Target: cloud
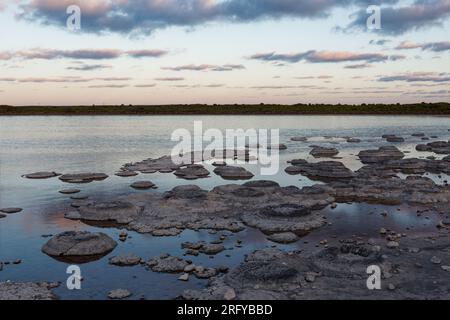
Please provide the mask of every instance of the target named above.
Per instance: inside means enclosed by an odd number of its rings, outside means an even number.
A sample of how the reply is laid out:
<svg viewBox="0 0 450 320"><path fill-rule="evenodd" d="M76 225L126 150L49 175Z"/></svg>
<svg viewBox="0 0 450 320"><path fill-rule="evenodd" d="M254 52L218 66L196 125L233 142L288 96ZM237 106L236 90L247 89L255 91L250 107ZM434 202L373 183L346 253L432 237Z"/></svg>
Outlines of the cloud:
<svg viewBox="0 0 450 320"><path fill-rule="evenodd" d="M169 52L162 50L147 50L125 51L114 49L89 49L67 50L47 49L35 48L35 49L16 51L6 51L0 52L0 60L10 60L14 58L27 60L38 59L48 60L61 59L95 60L101 60L114 59L125 56L134 58L149 57L155 57L153 58L161 57Z"/></svg>
<svg viewBox="0 0 450 320"><path fill-rule="evenodd" d="M390 60L389 56L379 53L362 53L330 51L318 51L313 50L305 52L298 53L278 54L274 52L268 53L258 53L250 56L249 59L265 61L280 61L290 63L294 63L302 61L306 61L312 63L329 63L350 62L354 61L375 62L380 62ZM401 57L397 55L391 57L394 59L398 59Z"/></svg>
<svg viewBox="0 0 450 320"><path fill-rule="evenodd" d="M160 68L163 70L180 71L227 71L240 70L245 69L245 66L241 65L233 64L228 64L219 66L217 65L211 65L207 64L195 65L191 64L189 65L185 65L173 67L164 67Z"/></svg>
<svg viewBox="0 0 450 320"><path fill-rule="evenodd" d="M138 84L133 87L140 88L149 88L156 87L156 84Z"/></svg>
<svg viewBox="0 0 450 320"><path fill-rule="evenodd" d="M450 50L450 41L434 42L424 43L420 44L406 41L399 43L399 45L395 48L399 50L404 50L417 49L419 48L423 50L427 50L435 52L440 52Z"/></svg>
<svg viewBox="0 0 450 320"><path fill-rule="evenodd" d="M99 89L108 88L117 89L124 88L128 87L128 85L118 84L116 85L94 85L88 86L88 88L92 88Z"/></svg>
<svg viewBox="0 0 450 320"><path fill-rule="evenodd" d="M130 56L135 58L152 57L161 57L167 54L169 52L164 50L152 49L154 50L137 50L127 51L126 53Z"/></svg>
<svg viewBox="0 0 450 320"><path fill-rule="evenodd" d="M450 82L450 73L444 73L422 72L411 73L391 76L383 76L378 79L378 81L385 82L403 81L404 82L424 82L443 83Z"/></svg>
<svg viewBox="0 0 450 320"><path fill-rule="evenodd" d="M409 31L414 31L434 26L442 26L445 19L450 16L450 0L415 0L412 4L396 7L382 7L381 14L381 29L375 31L379 33L390 35L397 35L405 33ZM368 15L365 8L362 8L352 16L356 18L343 30L347 31L356 30L367 30L367 23Z"/></svg>
<svg viewBox="0 0 450 320"><path fill-rule="evenodd" d="M186 79L182 77L158 77L160 78L155 78L155 80L160 81L169 81L167 82L176 81L183 81Z"/></svg>
<svg viewBox="0 0 450 320"><path fill-rule="evenodd" d="M343 68L350 69L363 69L373 67L369 64L365 64L367 63L363 64L360 64L348 65Z"/></svg>
<svg viewBox="0 0 450 320"><path fill-rule="evenodd" d="M374 45L382 46L390 42L391 42L391 40L385 39L381 39L377 40L371 40L369 43L369 44Z"/></svg>
<svg viewBox="0 0 450 320"><path fill-rule="evenodd" d="M325 18L336 8L348 7L354 5L366 8L368 4L390 3L396 3L398 0L322 0L318 1L304 0L164 0L92 0L88 1L80 0L33 0L22 3L22 11L18 17L32 21L37 21L43 24L58 25L65 28L67 16L63 14L68 6L74 4L81 8L83 18L81 31L96 33L109 32L129 34L148 34L157 29L173 26L191 27L212 22L247 22L261 20L289 18Z"/></svg>
<svg viewBox="0 0 450 320"><path fill-rule="evenodd" d="M80 64L82 65L73 66L65 68L68 70L83 71L89 71L107 69L112 67L108 65L96 64L91 65L85 64Z"/></svg>
<svg viewBox="0 0 450 320"><path fill-rule="evenodd" d="M127 81L132 80L132 78L126 77L102 77L86 78L74 76L65 76L61 77L36 77L14 78L0 78L0 81L16 82L23 83L83 83L97 81L109 82L118 81Z"/></svg>

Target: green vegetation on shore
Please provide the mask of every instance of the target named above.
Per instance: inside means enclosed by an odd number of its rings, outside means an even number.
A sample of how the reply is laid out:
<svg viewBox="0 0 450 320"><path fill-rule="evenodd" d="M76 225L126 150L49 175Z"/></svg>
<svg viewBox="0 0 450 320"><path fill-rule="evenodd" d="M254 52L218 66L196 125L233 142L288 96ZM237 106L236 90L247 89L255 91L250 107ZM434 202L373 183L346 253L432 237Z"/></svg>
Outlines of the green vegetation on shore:
<svg viewBox="0 0 450 320"><path fill-rule="evenodd" d="M371 104L353 105L307 104L283 105L268 104L246 105L232 104L234 105L204 105L200 104L190 105L125 105L59 106L0 106L0 116L15 115L267 115L316 115L325 114L384 115L450 115L450 103L440 103L400 104Z"/></svg>

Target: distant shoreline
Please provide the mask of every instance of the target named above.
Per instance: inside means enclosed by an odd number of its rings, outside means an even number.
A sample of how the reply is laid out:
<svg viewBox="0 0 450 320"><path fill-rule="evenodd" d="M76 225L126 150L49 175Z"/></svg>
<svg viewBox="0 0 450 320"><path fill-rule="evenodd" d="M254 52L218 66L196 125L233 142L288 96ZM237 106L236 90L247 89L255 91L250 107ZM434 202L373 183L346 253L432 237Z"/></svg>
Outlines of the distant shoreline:
<svg viewBox="0 0 450 320"><path fill-rule="evenodd" d="M450 116L450 103L421 103L419 104L373 104L351 105L307 104L285 105L264 104L252 105L202 105L198 104L192 105L128 105L74 106L0 106L0 116L39 116L50 115L60 116L129 115L204 115L419 115L442 116Z"/></svg>

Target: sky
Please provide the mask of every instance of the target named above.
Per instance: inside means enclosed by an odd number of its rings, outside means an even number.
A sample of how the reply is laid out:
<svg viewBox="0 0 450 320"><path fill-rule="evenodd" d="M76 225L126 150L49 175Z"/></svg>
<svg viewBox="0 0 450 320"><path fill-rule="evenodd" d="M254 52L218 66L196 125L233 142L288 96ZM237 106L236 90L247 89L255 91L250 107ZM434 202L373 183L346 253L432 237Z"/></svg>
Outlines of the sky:
<svg viewBox="0 0 450 320"><path fill-rule="evenodd" d="M193 104L275 103L284 104L307 103L393 103L450 102L450 0L203 0L0 0L0 105L16 105ZM80 28L67 27L67 21L75 23L73 11L67 12L67 8L74 5L80 9ZM372 19L374 11L368 10L369 6L378 6L380 20ZM367 19L371 22L379 22L379 28L368 28Z"/></svg>

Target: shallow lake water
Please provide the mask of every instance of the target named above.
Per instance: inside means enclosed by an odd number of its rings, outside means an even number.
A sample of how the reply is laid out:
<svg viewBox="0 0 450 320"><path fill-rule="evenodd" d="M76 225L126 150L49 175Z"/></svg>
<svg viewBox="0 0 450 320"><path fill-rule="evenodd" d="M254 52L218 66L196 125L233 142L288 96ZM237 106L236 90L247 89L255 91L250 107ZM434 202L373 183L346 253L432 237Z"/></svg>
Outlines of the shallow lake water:
<svg viewBox="0 0 450 320"><path fill-rule="evenodd" d="M172 174L152 174L126 178L113 175L123 164L168 155L176 143L170 140L174 129L183 128L193 131L194 121L203 121L203 128L232 129L280 129L280 143L285 143L289 149L280 152L280 171L274 176L260 176L258 165L243 165L255 174L254 179L275 180L283 186L294 185L300 187L319 183L302 176L289 176L284 171L288 160L302 158L311 161L320 161L309 156L310 144L339 148L342 163L355 170L362 166L356 155L360 150L371 149L390 144L380 137L384 134L394 134L405 137L406 141L395 145L410 157L424 158L432 154L415 152L415 145L423 142L420 137L411 137L413 133L419 132L438 137L429 141L450 139L450 120L445 117L382 116L118 116L71 117L57 116L52 117L0 117L0 207L23 207L23 212L0 219L0 263L22 259L22 263L5 265L0 274L0 281L61 281L62 285L54 292L60 297L66 299L92 298L105 299L109 290L123 287L133 292L132 299L173 299L185 289L203 287L207 281L191 278L189 282L178 281L176 275L154 273L141 266L122 268L109 265L108 258L117 254L134 253L146 259L168 252L173 255L182 256L181 243L185 241L214 241L223 233L212 234L205 230L197 232L187 230L178 236L161 238L130 232L132 238L120 243L113 252L97 261L81 265L83 279L82 290L69 291L64 284L68 276L65 272L68 264L54 260L41 252L41 247L49 239L42 236L69 230L103 231L116 240L120 231L113 228L100 228L65 219L63 215L70 207L70 197L57 192L63 188L76 187L93 199L103 199L136 192L161 192L172 189L176 185L195 184L205 189L230 182L212 174L210 178L190 181L178 179ZM436 223L433 217L417 217L413 208L374 206L363 204L342 204L335 210L326 210L331 225L313 232L294 245L278 246L287 249L308 249L329 234L349 237L364 234L376 234L381 227L390 227L399 231L411 228L430 230ZM189 257L194 263L206 266L234 266L242 262L246 253L274 244L257 230L248 229L236 234L231 234L225 244L228 249L211 259L207 256ZM21 175L37 171L76 172L103 172L109 175L107 180L79 185L68 185L55 178L44 180L26 180ZM159 187L153 191L138 191L130 188L130 182L149 179ZM290 137L303 136L310 138L307 142L291 142ZM361 138L361 143L347 143L343 137ZM438 183L447 180L447 176L430 176ZM237 239L243 240L243 248L233 247ZM384 210L393 211L387 218L378 214Z"/></svg>

